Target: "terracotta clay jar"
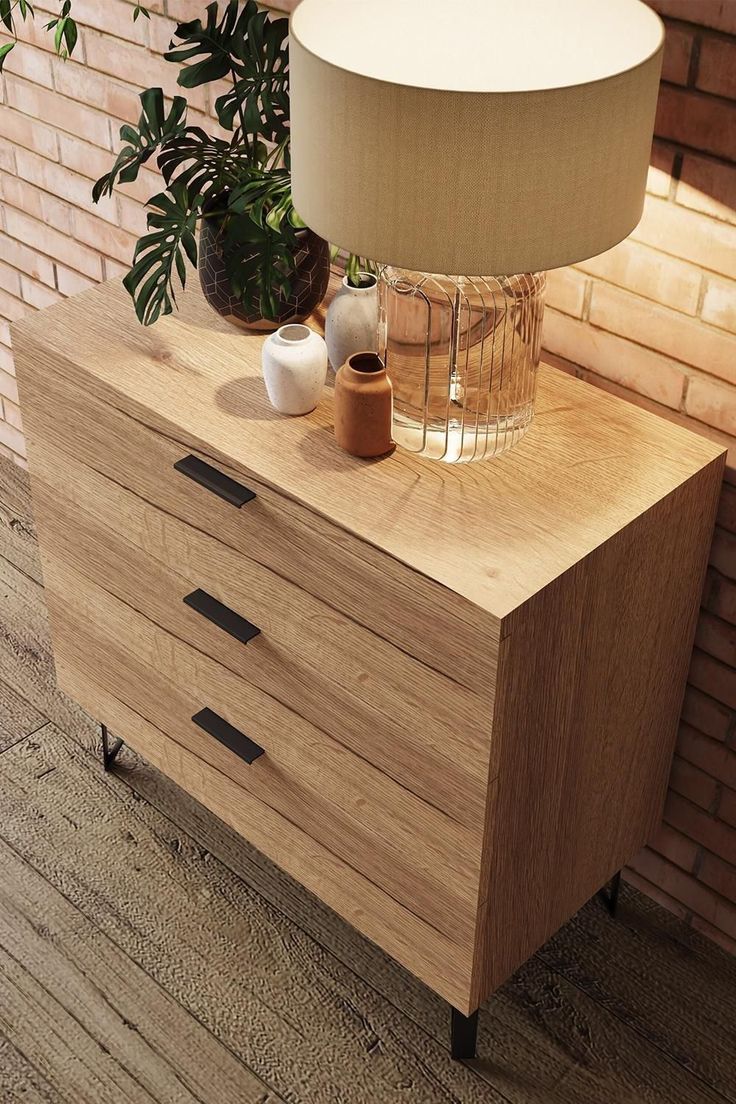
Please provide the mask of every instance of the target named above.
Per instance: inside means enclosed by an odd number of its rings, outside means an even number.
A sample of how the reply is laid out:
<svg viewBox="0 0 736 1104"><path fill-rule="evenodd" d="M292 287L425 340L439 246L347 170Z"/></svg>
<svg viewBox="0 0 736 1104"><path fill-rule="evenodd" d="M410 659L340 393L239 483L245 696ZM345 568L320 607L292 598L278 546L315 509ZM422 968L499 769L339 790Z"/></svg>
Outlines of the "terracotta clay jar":
<svg viewBox="0 0 736 1104"><path fill-rule="evenodd" d="M338 445L352 455L366 458L384 455L394 447L391 436L392 420L392 388L382 360L375 352L363 351L352 354L336 374L334 410L335 418L335 434Z"/></svg>

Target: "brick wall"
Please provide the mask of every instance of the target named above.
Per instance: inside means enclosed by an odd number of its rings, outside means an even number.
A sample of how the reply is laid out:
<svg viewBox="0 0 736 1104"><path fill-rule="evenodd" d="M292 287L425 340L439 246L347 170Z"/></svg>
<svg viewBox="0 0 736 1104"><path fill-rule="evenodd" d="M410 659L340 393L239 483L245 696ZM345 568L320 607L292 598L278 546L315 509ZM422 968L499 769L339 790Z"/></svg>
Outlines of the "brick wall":
<svg viewBox="0 0 736 1104"><path fill-rule="evenodd" d="M730 447L729 474L724 490L665 816L661 830L627 873L631 880L734 952L736 940L736 337L736 0L650 0L667 21L667 46L645 216L631 238L605 255L551 275L545 337L548 359L585 379L717 439ZM160 189L153 172L95 209L90 198L91 182L109 168L120 122L137 118L139 88L159 82L171 94L177 70L162 60L175 21L200 15L207 0L150 0L151 21L130 22L132 0L73 0L82 32L75 58L64 64L52 55L50 39L38 28L52 0L39 0L37 26L22 29L25 45L12 52L0 93L0 452L23 465L25 453L7 324L11 319L122 272L145 222L141 201ZM196 90L192 98L203 117L212 108L207 91ZM290 9L294 0L283 0L270 6Z"/></svg>

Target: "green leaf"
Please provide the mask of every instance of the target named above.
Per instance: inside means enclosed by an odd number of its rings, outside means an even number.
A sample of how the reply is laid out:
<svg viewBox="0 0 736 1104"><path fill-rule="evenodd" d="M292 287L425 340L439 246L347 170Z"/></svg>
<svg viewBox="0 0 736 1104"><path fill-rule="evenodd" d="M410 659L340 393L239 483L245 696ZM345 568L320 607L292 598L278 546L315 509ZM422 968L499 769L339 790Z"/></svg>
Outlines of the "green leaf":
<svg viewBox="0 0 736 1104"><path fill-rule="evenodd" d="M133 20L135 23L142 14L145 18L150 20L150 15L147 9L141 4L137 3L135 6L133 14Z"/></svg>
<svg viewBox="0 0 736 1104"><path fill-rule="evenodd" d="M238 0L229 0L222 18L218 20L220 6L215 2L209 4L206 10L206 23L200 19L178 24L173 40L180 42L164 55L166 60L177 64L189 62L181 70L178 81L181 86L190 88L222 78L232 71L235 61L234 49L246 34L248 22L257 10L256 0L247 0L241 12Z"/></svg>
<svg viewBox="0 0 736 1104"><path fill-rule="evenodd" d="M162 88L151 88L140 95L142 111L137 128L125 124L120 131L120 138L128 144L121 149L111 171L96 182L93 191L94 202L98 202L103 195L111 195L116 182L128 183L136 179L141 167L168 142L172 141L186 132L186 118L187 104L184 97L175 97L167 116Z"/></svg>
<svg viewBox="0 0 736 1104"><path fill-rule="evenodd" d="M15 34L12 11L13 6L11 0L0 0L0 19L5 25L7 29L11 34Z"/></svg>
<svg viewBox="0 0 736 1104"><path fill-rule="evenodd" d="M6 58L15 45L15 42L9 42L0 47L0 72L2 72Z"/></svg>
<svg viewBox="0 0 736 1104"><path fill-rule="evenodd" d="M270 19L267 12L255 12L249 19L243 36L234 41L232 48L235 61L233 67L234 81L232 89L216 100L215 108L220 124L227 129L232 129L240 118L247 133L259 135L267 141L279 143L288 137L289 121L288 19Z"/></svg>
<svg viewBox="0 0 736 1104"><path fill-rule="evenodd" d="M199 194L205 203L210 197L235 189L251 171L251 149L243 144L232 144L221 139L209 137L200 127L189 127L183 132L171 138L160 151L157 162L168 185L174 180L186 183L191 194Z"/></svg>
<svg viewBox="0 0 736 1104"><path fill-rule="evenodd" d="M175 304L174 281L176 274L183 287L186 279L185 256L195 267L197 261L196 226L200 213L199 201L191 205L186 186L175 182L168 191L154 197L149 201L148 227L150 232L140 239L136 246L132 268L122 282L133 299L137 316L141 324L148 326L156 322L160 315L172 313Z"/></svg>

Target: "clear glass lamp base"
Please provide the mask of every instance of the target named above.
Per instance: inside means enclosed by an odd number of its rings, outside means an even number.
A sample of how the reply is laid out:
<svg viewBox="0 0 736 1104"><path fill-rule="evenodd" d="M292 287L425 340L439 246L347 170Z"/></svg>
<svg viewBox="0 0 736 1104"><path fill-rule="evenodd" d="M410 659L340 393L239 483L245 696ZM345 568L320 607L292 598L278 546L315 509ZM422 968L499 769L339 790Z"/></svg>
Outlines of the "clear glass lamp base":
<svg viewBox="0 0 736 1104"><path fill-rule="evenodd" d="M533 418L546 280L545 274L524 274L505 277L450 277L384 267L379 278L379 345L394 391L393 437L398 446L421 456L450 463L489 459L509 449L522 438Z"/></svg>

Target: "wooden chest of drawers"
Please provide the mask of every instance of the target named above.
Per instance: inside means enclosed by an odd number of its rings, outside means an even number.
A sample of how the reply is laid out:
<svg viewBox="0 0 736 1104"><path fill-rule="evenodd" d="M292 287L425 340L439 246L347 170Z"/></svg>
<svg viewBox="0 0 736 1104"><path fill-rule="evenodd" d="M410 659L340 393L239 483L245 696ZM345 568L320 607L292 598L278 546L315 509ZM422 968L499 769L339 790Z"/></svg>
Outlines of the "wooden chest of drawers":
<svg viewBox="0 0 736 1104"><path fill-rule="evenodd" d="M280 418L268 405L259 372L261 338L243 336L210 312L196 290L183 297L181 316L140 330L123 289L111 283L24 322L13 332L59 683L91 713L462 1012L469 1013L639 849L659 822L722 470L719 447L548 367L540 370L538 415L528 437L513 452L491 463L450 468L400 454L372 464L351 459L334 446L329 398L307 419Z"/></svg>

